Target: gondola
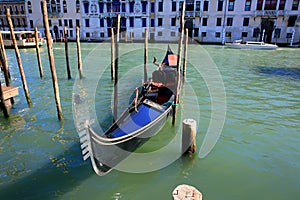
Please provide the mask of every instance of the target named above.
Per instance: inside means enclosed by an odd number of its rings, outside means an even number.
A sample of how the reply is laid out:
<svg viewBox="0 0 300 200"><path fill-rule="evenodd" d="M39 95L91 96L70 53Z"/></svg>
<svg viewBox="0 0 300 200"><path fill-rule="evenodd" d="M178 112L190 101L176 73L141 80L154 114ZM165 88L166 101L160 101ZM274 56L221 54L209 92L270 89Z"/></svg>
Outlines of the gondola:
<svg viewBox="0 0 300 200"><path fill-rule="evenodd" d="M152 72L152 79L143 83L141 89L137 88L134 94L135 98L128 107L103 135L97 134L87 123L85 134L81 135L81 146L84 159L88 159L90 157L94 171L99 175L103 175L107 173L149 139L157 133L164 125L172 113L172 108L174 104L175 93L177 85L181 86L180 79L177 79L177 56L172 51L169 46L164 58L158 69Z"/></svg>

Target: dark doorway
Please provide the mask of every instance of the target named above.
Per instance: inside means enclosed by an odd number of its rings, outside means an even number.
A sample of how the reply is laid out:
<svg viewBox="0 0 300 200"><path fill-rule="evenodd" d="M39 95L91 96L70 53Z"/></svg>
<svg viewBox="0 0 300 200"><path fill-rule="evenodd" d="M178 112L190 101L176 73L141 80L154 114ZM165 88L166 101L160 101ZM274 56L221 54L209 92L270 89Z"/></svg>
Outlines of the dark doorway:
<svg viewBox="0 0 300 200"><path fill-rule="evenodd" d="M261 25L261 36L260 41L263 41L267 43L271 43L272 39L272 34L275 28L275 23L275 19L271 18L262 18ZM263 31L265 31L264 35L263 32ZM264 37L264 38L261 37L265 36Z"/></svg>
<svg viewBox="0 0 300 200"><path fill-rule="evenodd" d="M155 33L150 33L150 41L154 41L155 39Z"/></svg>

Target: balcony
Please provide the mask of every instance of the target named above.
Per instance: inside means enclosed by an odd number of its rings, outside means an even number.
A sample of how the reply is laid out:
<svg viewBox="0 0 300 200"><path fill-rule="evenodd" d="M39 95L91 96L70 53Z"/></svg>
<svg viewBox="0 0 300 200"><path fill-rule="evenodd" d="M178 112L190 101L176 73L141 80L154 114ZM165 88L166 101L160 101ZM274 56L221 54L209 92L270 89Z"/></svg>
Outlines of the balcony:
<svg viewBox="0 0 300 200"><path fill-rule="evenodd" d="M48 14L49 18L60 18L64 15L62 13L58 12L49 12Z"/></svg>
<svg viewBox="0 0 300 200"><path fill-rule="evenodd" d="M185 11L185 18L190 18L201 17L202 15L202 11ZM181 11L179 11L176 13L176 17L180 18Z"/></svg>
<svg viewBox="0 0 300 200"><path fill-rule="evenodd" d="M255 11L255 16L269 17L273 17L284 16L286 15L286 11L282 10L263 10L261 11Z"/></svg>

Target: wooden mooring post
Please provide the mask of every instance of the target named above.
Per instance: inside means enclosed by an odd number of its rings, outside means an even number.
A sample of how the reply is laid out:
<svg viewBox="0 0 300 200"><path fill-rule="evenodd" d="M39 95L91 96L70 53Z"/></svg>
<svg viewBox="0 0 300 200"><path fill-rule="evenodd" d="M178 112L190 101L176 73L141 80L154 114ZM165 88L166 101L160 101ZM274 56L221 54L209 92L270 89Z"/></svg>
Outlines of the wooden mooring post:
<svg viewBox="0 0 300 200"><path fill-rule="evenodd" d="M176 122L176 115L179 99L180 76L181 54L182 50L183 34L184 23L185 7L185 1L183 1L182 4L181 8L180 25L180 34L178 47L177 64L177 76L175 92L174 105L172 105L173 112L172 123L174 126Z"/></svg>
<svg viewBox="0 0 300 200"><path fill-rule="evenodd" d="M71 79L72 78L71 75L70 67L69 62L68 47L68 32L66 27L64 27L64 35L65 49L66 65L67 69L67 73L68 79Z"/></svg>
<svg viewBox="0 0 300 200"><path fill-rule="evenodd" d="M3 40L2 36L2 32L0 30L0 49L2 65L3 65L2 67L4 74L6 86L10 86L10 73L9 71L7 58Z"/></svg>
<svg viewBox="0 0 300 200"><path fill-rule="evenodd" d="M81 51L80 40L80 29L77 25L76 28L76 38L77 50L78 66L79 76L81 80L83 78L82 69Z"/></svg>
<svg viewBox="0 0 300 200"><path fill-rule="evenodd" d="M39 42L38 31L37 27L35 27L35 37L36 49L38 64L39 68L40 78L43 78L44 74L43 76L43 69L41 59L39 46Z"/></svg>
<svg viewBox="0 0 300 200"><path fill-rule="evenodd" d="M183 71L182 69L183 73L183 79L185 79L186 72L187 58L188 42L189 37L188 34L188 30L186 27L185 32L185 36L184 47L184 51L183 66Z"/></svg>
<svg viewBox="0 0 300 200"><path fill-rule="evenodd" d="M145 31L145 35L144 50L144 82L146 82L148 78L147 71L148 55L148 28L146 28Z"/></svg>
<svg viewBox="0 0 300 200"><path fill-rule="evenodd" d="M114 116L114 120L118 119L117 118L117 114L118 100L118 77L119 59L119 46L120 28L120 14L118 14L117 17L116 37L115 52L115 64L114 87L114 108L113 112Z"/></svg>
<svg viewBox="0 0 300 200"><path fill-rule="evenodd" d="M8 110L5 104L5 102L3 90L1 80L0 83L0 107L3 112L5 118L8 118L9 116Z"/></svg>
<svg viewBox="0 0 300 200"><path fill-rule="evenodd" d="M9 26L12 39L18 64L21 77L22 82L25 95L27 102L29 107L31 107L31 101L29 91L27 85L26 79L22 64L21 59L20 53L18 47L15 34L14 31L13 24L11 18L10 11L8 8L6 11L7 19Z"/></svg>
<svg viewBox="0 0 300 200"><path fill-rule="evenodd" d="M0 108L3 112L5 117L9 117L9 113L12 105L11 99L15 96L18 95L18 89L17 87L9 86L2 86L1 80L0 82Z"/></svg>
<svg viewBox="0 0 300 200"><path fill-rule="evenodd" d="M185 154L192 155L196 153L196 142L197 124L195 120L191 119L184 119L182 123L182 152L183 156Z"/></svg>
<svg viewBox="0 0 300 200"><path fill-rule="evenodd" d="M52 39L50 34L47 9L46 1L44 0L41 3L42 7L43 19L46 35L48 52L49 58L50 67L52 76L52 80L55 98L56 105L58 118L60 120L63 118L62 113L61 105L60 102L59 89L58 85L56 72L54 59L53 52L52 43Z"/></svg>
<svg viewBox="0 0 300 200"><path fill-rule="evenodd" d="M114 30L113 28L109 29L111 30L111 79L114 80L115 78L115 43Z"/></svg>

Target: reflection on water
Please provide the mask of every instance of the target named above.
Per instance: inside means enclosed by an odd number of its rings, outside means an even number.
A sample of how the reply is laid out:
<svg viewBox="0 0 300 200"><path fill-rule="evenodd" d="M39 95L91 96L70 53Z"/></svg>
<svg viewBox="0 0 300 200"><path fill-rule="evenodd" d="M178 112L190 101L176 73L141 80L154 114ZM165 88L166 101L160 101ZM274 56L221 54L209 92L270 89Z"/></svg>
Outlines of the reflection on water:
<svg viewBox="0 0 300 200"><path fill-rule="evenodd" d="M294 68L290 67L286 68L266 67L257 67L257 71L265 75L275 76L279 76L288 77L296 79L300 79L300 65L298 68Z"/></svg>

